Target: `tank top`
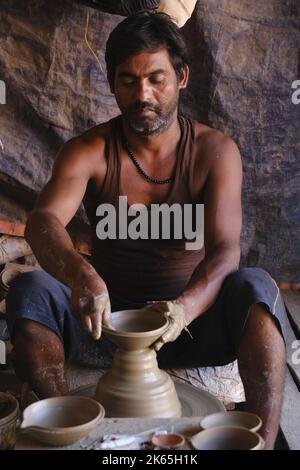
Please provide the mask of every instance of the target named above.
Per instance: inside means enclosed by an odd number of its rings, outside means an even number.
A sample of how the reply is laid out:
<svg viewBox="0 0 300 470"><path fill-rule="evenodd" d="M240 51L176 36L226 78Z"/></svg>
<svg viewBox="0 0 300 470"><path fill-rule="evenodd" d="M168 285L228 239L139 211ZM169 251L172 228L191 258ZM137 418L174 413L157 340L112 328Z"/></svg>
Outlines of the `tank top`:
<svg viewBox="0 0 300 470"><path fill-rule="evenodd" d="M120 184L122 136L122 119L120 115L109 121L109 130L106 137L105 154L107 169L105 178L101 190L95 194L88 186L83 202L92 228L92 250L91 263L107 285L112 306L112 311L129 308L142 308L148 301L157 300L171 300L177 298L185 288L193 272L204 256L204 247L191 250L186 250L186 238L178 239L172 237L172 230L175 225L171 222L171 239L163 239L160 229L159 239L134 239L98 239L96 232L97 224L100 220L96 215L96 209L100 204L109 203L115 207L118 215L119 201L119 196L126 196L122 191ZM195 140L195 128L196 122L182 116L178 116L179 123L181 128L181 139L179 145L177 158L173 174L173 180L169 185L169 191L165 200L159 203L174 204L191 204L194 210L197 204L203 203L203 191L199 201L192 200L191 189L195 184L194 171L195 161L197 157L197 148ZM133 185L137 169L133 167L131 180Z"/></svg>

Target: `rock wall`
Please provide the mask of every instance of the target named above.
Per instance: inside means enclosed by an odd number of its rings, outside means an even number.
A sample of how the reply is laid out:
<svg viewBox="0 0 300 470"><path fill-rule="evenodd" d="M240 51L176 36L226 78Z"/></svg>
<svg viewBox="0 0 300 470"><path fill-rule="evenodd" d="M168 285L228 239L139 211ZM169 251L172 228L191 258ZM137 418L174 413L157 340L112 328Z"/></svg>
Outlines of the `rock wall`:
<svg viewBox="0 0 300 470"><path fill-rule="evenodd" d="M292 103L292 82L300 77L300 3L296 0L266 0L262 2L250 0L198 0L194 14L182 29L191 53L191 78L189 87L182 96L182 112L222 130L237 141L243 158L244 174L243 198L244 222L242 237L242 264L264 266L277 281L300 282L300 248L300 145L299 140L300 106ZM0 79L6 83L6 105L0 104L0 136L3 146L0 162L0 176L12 179L30 193L39 191L49 178L53 160L58 149L63 142L97 123L105 121L119 112L106 81L104 57L105 43L109 33L122 18L91 9L75 2L55 0L30 0L23 2L8 0L0 6ZM89 40L100 61L99 65L85 45L84 34L88 9L90 13ZM78 218L86 220L82 208Z"/></svg>

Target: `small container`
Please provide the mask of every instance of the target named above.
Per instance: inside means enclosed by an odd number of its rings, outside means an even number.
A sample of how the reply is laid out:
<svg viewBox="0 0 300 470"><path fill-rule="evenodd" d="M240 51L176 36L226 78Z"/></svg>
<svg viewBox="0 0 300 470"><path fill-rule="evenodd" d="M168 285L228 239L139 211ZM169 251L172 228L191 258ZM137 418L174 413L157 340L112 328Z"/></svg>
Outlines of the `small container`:
<svg viewBox="0 0 300 470"><path fill-rule="evenodd" d="M180 449L185 443L185 437L181 434L169 433L171 434L156 434L153 436L151 441L154 448L159 449Z"/></svg>
<svg viewBox="0 0 300 470"><path fill-rule="evenodd" d="M223 412L211 414L206 416L200 422L200 426L204 429L215 427L224 426L240 426L248 429L254 432L258 431L262 425L262 419L257 415L252 413L241 411L230 411L226 412Z"/></svg>
<svg viewBox="0 0 300 470"><path fill-rule="evenodd" d="M0 450L9 450L14 448L16 441L16 434L17 422L19 415L19 405L17 400L11 395L7 393L0 392Z"/></svg>
<svg viewBox="0 0 300 470"><path fill-rule="evenodd" d="M256 433L246 428L235 426L222 426L218 427L214 427L208 428L194 435L189 439L195 449L200 450L264 450L265 441Z"/></svg>

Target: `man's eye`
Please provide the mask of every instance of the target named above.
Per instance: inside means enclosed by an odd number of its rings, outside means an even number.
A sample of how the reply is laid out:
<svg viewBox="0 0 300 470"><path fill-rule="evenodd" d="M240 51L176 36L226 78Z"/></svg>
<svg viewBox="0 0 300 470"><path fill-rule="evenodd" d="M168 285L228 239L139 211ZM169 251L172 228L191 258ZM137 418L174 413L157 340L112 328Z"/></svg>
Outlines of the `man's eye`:
<svg viewBox="0 0 300 470"><path fill-rule="evenodd" d="M129 77L126 77L122 78L122 84L126 85L130 85L134 83L134 79Z"/></svg>
<svg viewBox="0 0 300 470"><path fill-rule="evenodd" d="M165 77L162 75L155 75L151 77L151 82L155 84L160 84L164 82Z"/></svg>

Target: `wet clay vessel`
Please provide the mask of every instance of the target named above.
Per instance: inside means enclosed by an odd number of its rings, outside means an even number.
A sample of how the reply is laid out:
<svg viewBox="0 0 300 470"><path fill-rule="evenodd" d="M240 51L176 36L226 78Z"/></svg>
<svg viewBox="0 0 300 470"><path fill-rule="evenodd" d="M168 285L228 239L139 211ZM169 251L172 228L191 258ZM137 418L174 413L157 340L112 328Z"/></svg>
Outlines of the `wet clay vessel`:
<svg viewBox="0 0 300 470"><path fill-rule="evenodd" d="M111 313L112 329L104 327L102 331L119 347L114 356L112 369L99 380L96 391L95 398L105 407L107 417L181 417L181 406L172 380L168 374L158 368L155 350L150 347L166 330L168 326L168 321L162 314L144 309L138 310L125 310Z"/></svg>

